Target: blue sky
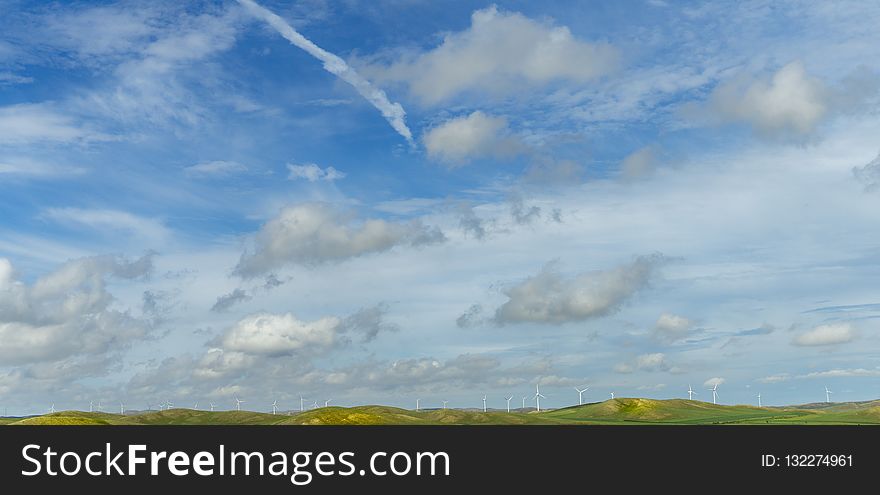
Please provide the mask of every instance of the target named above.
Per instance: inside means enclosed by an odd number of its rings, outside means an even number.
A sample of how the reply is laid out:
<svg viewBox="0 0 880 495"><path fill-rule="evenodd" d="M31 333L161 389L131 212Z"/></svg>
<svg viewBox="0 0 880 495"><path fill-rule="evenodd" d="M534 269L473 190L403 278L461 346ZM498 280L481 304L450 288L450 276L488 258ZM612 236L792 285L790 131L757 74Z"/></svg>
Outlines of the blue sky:
<svg viewBox="0 0 880 495"><path fill-rule="evenodd" d="M878 326L880 123L879 9L862 2L538 2L310 1L302 2L0 2L0 388L0 404L19 414L86 406L90 400L144 407L166 400L231 406L236 393L256 409L298 406L299 395L344 404L370 403L478 406L484 393L497 408L508 395L527 395L539 382L551 408L577 400L573 387L591 386L584 399L601 400L610 396L684 397L689 383L702 395L716 382L723 403L789 404L821 400L828 385L837 401L876 398L880 381Z"/></svg>

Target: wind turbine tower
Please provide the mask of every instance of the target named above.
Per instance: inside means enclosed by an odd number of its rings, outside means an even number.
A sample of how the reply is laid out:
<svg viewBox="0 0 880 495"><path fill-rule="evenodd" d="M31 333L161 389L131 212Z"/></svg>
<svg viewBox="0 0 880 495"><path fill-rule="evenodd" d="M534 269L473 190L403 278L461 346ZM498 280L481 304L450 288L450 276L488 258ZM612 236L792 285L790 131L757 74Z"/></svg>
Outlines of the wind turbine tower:
<svg viewBox="0 0 880 495"><path fill-rule="evenodd" d="M509 396L511 397L506 397L505 399L507 403L507 413L510 413L510 403L513 398L513 396Z"/></svg>
<svg viewBox="0 0 880 495"><path fill-rule="evenodd" d="M447 405L448 401L444 400L443 402L442 400L443 405L443 409L445 410L447 409Z"/></svg>
<svg viewBox="0 0 880 495"><path fill-rule="evenodd" d="M688 391L689 399L689 400L693 400L693 395L696 395L696 392L693 391L690 384L689 385Z"/></svg>
<svg viewBox="0 0 880 495"><path fill-rule="evenodd" d="M272 414L275 415L276 415L277 411L277 400L274 400L272 404Z"/></svg>
<svg viewBox="0 0 880 495"><path fill-rule="evenodd" d="M761 393L759 392L757 395L758 403L758 407L762 407L761 397Z"/></svg>
<svg viewBox="0 0 880 495"><path fill-rule="evenodd" d="M717 390L718 384L716 383L711 390L712 391L713 399L713 405L717 404Z"/></svg>
<svg viewBox="0 0 880 495"><path fill-rule="evenodd" d="M487 397L485 394L482 398L483 407L483 411L484 413L487 412L487 407L486 405Z"/></svg>
<svg viewBox="0 0 880 495"><path fill-rule="evenodd" d="M547 398L541 394L539 390L539 386L540 385L536 384L536 393L534 397L536 402L536 411L540 413L540 398Z"/></svg>
<svg viewBox="0 0 880 495"><path fill-rule="evenodd" d="M826 403L830 403L830 396L833 392L829 390L827 386L825 388L826 399Z"/></svg>
<svg viewBox="0 0 880 495"><path fill-rule="evenodd" d="M236 396L235 395L234 399L236 403L236 407L237 411L241 411L241 404L246 401L241 400Z"/></svg>
<svg viewBox="0 0 880 495"><path fill-rule="evenodd" d="M587 391L589 389L589 385L582 390L575 387L573 388L578 392L579 396L579 400L578 405L582 405L583 403L583 393Z"/></svg>

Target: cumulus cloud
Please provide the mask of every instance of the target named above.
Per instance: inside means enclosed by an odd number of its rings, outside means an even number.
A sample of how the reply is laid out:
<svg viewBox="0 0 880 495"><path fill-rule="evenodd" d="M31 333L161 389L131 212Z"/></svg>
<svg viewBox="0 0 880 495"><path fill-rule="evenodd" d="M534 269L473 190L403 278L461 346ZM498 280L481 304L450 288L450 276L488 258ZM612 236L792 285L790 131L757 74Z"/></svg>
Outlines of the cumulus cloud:
<svg viewBox="0 0 880 495"><path fill-rule="evenodd" d="M510 133L506 118L490 116L478 110L469 115L451 119L427 131L422 137L429 157L443 162L452 167L460 166L473 159L487 157L510 157L522 151L523 145L521 141Z"/></svg>
<svg viewBox="0 0 880 495"><path fill-rule="evenodd" d="M240 288L236 288L230 293L219 296L210 311L219 312L226 311L235 305L249 300L253 297L244 290Z"/></svg>
<svg viewBox="0 0 880 495"><path fill-rule="evenodd" d="M880 153L876 158L862 167L857 167L853 168L853 173L856 179L865 185L865 190L871 192L880 190Z"/></svg>
<svg viewBox="0 0 880 495"><path fill-rule="evenodd" d="M612 369L616 372L625 374L631 373L637 370L649 372L662 371L671 371L674 369L669 363L664 353L650 353L640 355L630 362L617 363Z"/></svg>
<svg viewBox="0 0 880 495"><path fill-rule="evenodd" d="M299 320L291 313L281 314L259 313L244 318L227 330L219 339L224 350L254 355L278 356L329 348L335 343L341 319L334 317L327 317L309 322Z"/></svg>
<svg viewBox="0 0 880 495"><path fill-rule="evenodd" d="M215 348L227 353L240 353L245 355L273 357L295 355L315 355L334 347L348 344L351 340L347 335L359 335L361 343L373 341L380 333L398 330L397 326L386 321L387 305L381 303L374 306L361 309L347 317L328 316L312 321L304 321L289 313L278 314L262 312L246 316L230 327L214 341Z"/></svg>
<svg viewBox="0 0 880 495"><path fill-rule="evenodd" d="M24 364L61 360L86 354L98 362L102 354L121 350L134 341L148 335L150 329L146 322L132 316L128 312L112 308L113 296L106 290L107 278L134 279L148 275L152 269L152 255L147 255L137 260L129 261L113 256L100 256L70 261L53 272L39 278L30 285L18 280L10 262L0 258L0 362L7 364Z"/></svg>
<svg viewBox="0 0 880 495"><path fill-rule="evenodd" d="M569 278L560 273L553 262L545 266L540 273L504 290L508 300L496 310L495 321L500 324L531 322L559 324L601 317L614 313L636 293L649 284L657 269L666 260L662 255L638 256L634 261L609 270L582 273Z"/></svg>
<svg viewBox="0 0 880 495"><path fill-rule="evenodd" d="M516 224L521 225L529 224L541 217L541 208L534 205L530 206L526 206L522 197L518 195L513 195L507 199L509 200L511 216Z"/></svg>
<svg viewBox="0 0 880 495"><path fill-rule="evenodd" d="M649 146L635 151L624 158L620 165L620 169L621 177L625 180L635 180L650 175L656 166L657 158L656 148Z"/></svg>
<svg viewBox="0 0 880 495"><path fill-rule="evenodd" d="M324 203L305 203L284 208L277 217L266 223L256 235L254 252L243 254L235 270L237 274L246 277L257 276L288 264L299 264L312 265L329 262L336 262L366 254L382 252L401 245L416 246L440 243L446 239L439 229L428 227L417 221L397 223L379 219L368 219L357 223L351 214Z"/></svg>
<svg viewBox="0 0 880 495"><path fill-rule="evenodd" d="M361 342L369 342L373 340L381 333L395 331L399 329L397 325L385 321L385 317L389 309L387 305L381 303L374 306L361 309L341 321L339 328L339 333L357 333L361 334Z"/></svg>
<svg viewBox="0 0 880 495"><path fill-rule="evenodd" d="M325 169L313 163L303 165L289 164L287 166L289 172L288 179L291 180L304 179L310 182L325 181L330 182L347 177L345 173L339 171L330 165Z"/></svg>
<svg viewBox="0 0 880 495"><path fill-rule="evenodd" d="M802 62L794 61L781 68L768 79L743 77L723 84L715 89L709 98L709 110L723 122L741 122L752 126L757 132L767 135L785 135L806 136L812 134L829 111L829 92L821 81L808 75Z"/></svg>
<svg viewBox="0 0 880 495"><path fill-rule="evenodd" d="M856 334L854 327L848 323L833 323L817 326L812 329L797 336L792 341L794 345L801 346L824 346L840 344L850 342L855 338Z"/></svg>
<svg viewBox="0 0 880 495"><path fill-rule="evenodd" d="M714 377L709 379L704 382L703 386L707 388L713 388L713 387L722 385L725 381L725 379L720 377Z"/></svg>
<svg viewBox="0 0 880 495"><path fill-rule="evenodd" d="M668 313L662 313L656 322L654 328L654 335L661 340L668 342L673 342L687 337L693 329L693 322L684 317Z"/></svg>
<svg viewBox="0 0 880 495"><path fill-rule="evenodd" d="M492 222L491 220L484 219L478 216L471 205L467 203L459 203L456 208L459 219L459 225L466 235L470 235L479 240L483 240L488 234L490 230Z"/></svg>
<svg viewBox="0 0 880 495"><path fill-rule="evenodd" d="M196 178L219 177L224 177L246 172L248 169L246 165L233 161L219 161L214 161L204 162L183 168L185 176Z"/></svg>
<svg viewBox="0 0 880 495"><path fill-rule="evenodd" d="M470 27L464 31L447 34L439 46L423 53L407 53L388 66L376 65L370 67L371 73L381 80L403 82L407 84L411 93L425 104L434 105L447 101L461 94L500 95L531 89L559 81L578 83L588 82L611 72L618 66L619 58L618 50L605 43L592 43L580 40L566 27L531 19L519 13L499 11L496 6L473 12Z"/></svg>
<svg viewBox="0 0 880 495"><path fill-rule="evenodd" d="M472 306L456 319L456 325L460 328L468 328L480 325L485 320L482 316L483 311L483 307L477 303Z"/></svg>

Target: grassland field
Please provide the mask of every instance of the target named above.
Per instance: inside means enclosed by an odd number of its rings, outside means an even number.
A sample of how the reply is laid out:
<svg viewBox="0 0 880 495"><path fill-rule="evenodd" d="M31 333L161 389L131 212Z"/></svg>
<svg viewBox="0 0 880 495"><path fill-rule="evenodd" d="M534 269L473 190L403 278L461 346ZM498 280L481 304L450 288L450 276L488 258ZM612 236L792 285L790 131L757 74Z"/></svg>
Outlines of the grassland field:
<svg viewBox="0 0 880 495"><path fill-rule="evenodd" d="M491 410L486 412L463 409L440 409L416 411L384 406L326 407L300 412L281 412L277 414L243 411L224 411L212 412L189 409L174 409L163 411L134 412L123 415L97 412L63 411L45 415L22 418L0 418L0 425L292 425L613 425L804 425L861 425L880 424L880 401L837 403L827 404L823 403L781 407L759 407L740 405L714 405L706 402L678 399L660 400L636 398L619 398L600 402L540 412L530 410L510 412Z"/></svg>

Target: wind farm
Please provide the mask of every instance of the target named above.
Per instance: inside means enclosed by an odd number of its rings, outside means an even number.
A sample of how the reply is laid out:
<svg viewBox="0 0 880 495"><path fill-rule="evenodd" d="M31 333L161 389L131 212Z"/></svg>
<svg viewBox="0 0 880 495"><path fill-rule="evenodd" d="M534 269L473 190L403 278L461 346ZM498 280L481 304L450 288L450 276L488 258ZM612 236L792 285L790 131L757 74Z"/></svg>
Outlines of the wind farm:
<svg viewBox="0 0 880 495"><path fill-rule="evenodd" d="M235 395L230 410L219 411L214 402L209 402L211 410L176 408L167 400L159 405L159 410L131 410L121 403L118 415L96 409L94 400L88 403L88 410L58 410L53 403L46 414L21 417L0 417L0 425L316 425L639 425L880 425L880 400L831 402L831 391L825 386L825 401L804 404L783 406L763 406L761 392L756 394L757 405L719 405L718 384L712 386L712 402L693 400L695 393L689 384L687 390L688 398L655 399L632 397L615 397L597 402L585 401L584 395L591 387L577 388L577 403L560 407L547 407L547 398L536 384L532 407L527 407L527 396L522 397L522 408L510 408L514 395L491 396L485 393L470 407L449 407L449 400L428 401L428 408L422 398L415 398L414 409L377 405L331 406L328 398L321 407L316 400L309 409L300 395L300 410L283 408L276 398L267 411L249 411L241 407L246 402ZM488 406L492 400L505 405L496 409Z"/></svg>

